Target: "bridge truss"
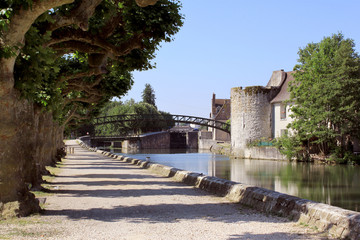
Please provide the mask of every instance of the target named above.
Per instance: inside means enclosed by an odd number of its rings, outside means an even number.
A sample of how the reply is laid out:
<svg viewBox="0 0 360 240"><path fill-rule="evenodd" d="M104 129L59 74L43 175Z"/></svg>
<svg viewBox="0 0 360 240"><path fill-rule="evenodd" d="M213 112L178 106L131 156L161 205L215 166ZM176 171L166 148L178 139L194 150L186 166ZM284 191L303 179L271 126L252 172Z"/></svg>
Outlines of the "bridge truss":
<svg viewBox="0 0 360 240"><path fill-rule="evenodd" d="M116 124L120 124L128 122L133 122L138 123L148 121L164 121L168 123L173 123L175 126L175 123L184 123L195 124L209 127L221 130L225 132L230 133L230 124L212 119L203 118L199 117L182 115L161 115L145 114L141 115L135 114L129 114L125 115L118 115L99 117L94 119L93 124L95 125Z"/></svg>

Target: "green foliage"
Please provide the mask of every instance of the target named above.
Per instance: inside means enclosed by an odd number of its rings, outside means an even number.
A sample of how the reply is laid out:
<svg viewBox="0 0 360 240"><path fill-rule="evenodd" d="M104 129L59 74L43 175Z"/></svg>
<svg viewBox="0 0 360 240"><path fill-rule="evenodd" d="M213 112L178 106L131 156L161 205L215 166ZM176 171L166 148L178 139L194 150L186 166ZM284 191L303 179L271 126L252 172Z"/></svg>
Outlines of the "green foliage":
<svg viewBox="0 0 360 240"><path fill-rule="evenodd" d="M305 148L301 142L297 135L290 136L286 134L276 139L276 142L274 142L275 145L279 150L282 154L286 156L288 160L293 161L291 160L304 161L308 161L310 160L309 155Z"/></svg>
<svg viewBox="0 0 360 240"><path fill-rule="evenodd" d="M13 9L11 8L1 8L0 13L0 40L4 35L9 30L10 18L13 12ZM8 46L2 45L4 44L0 42L0 58L8 58L16 56L16 52L19 48L19 46Z"/></svg>
<svg viewBox="0 0 360 240"><path fill-rule="evenodd" d="M144 120L121 123L118 123L96 126L95 130L98 135L119 135L138 134L150 132L160 131L166 129L168 129L174 125L170 114L157 110L157 108L152 105L147 103L141 102L137 103L132 99L125 102L117 101L112 101L106 104L101 111L100 116L125 115L133 114ZM156 117L156 120L154 120L147 115L152 115Z"/></svg>
<svg viewBox="0 0 360 240"><path fill-rule="evenodd" d="M231 131L231 119L229 119L225 122L228 124L227 129L229 131Z"/></svg>
<svg viewBox="0 0 360 240"><path fill-rule="evenodd" d="M8 29L10 21L9 19L12 13L12 9L10 8L4 8L0 10L0 33L1 35L3 31L4 32L8 31Z"/></svg>
<svg viewBox="0 0 360 240"><path fill-rule="evenodd" d="M156 107L155 100L156 99L154 90L153 89L150 84L145 84L145 88L142 93L142 101L145 103L147 103L154 106L155 107Z"/></svg>
<svg viewBox="0 0 360 240"><path fill-rule="evenodd" d="M274 139L262 137L262 138L254 140L253 140L246 145L249 147L259 147L274 146L275 142L276 144L276 139Z"/></svg>
<svg viewBox="0 0 360 240"><path fill-rule="evenodd" d="M360 163L360 157L359 155L355 155L354 153L338 146L336 146L332 152L330 156L327 160L330 162L333 162L341 164L348 164L359 165Z"/></svg>
<svg viewBox="0 0 360 240"><path fill-rule="evenodd" d="M342 149L346 149L346 141L343 141L344 138L360 138L360 91L359 87L360 81L360 60L358 55L355 51L354 41L350 39L345 39L342 34L335 34L330 37L326 37L319 43L310 43L304 48L299 50L299 64L294 67L296 73L294 74L295 80L289 84L291 96L290 102L294 103L291 109L294 120L289 126L295 130L298 141L316 144L319 148L322 154L326 155L334 151L334 146L340 145Z"/></svg>
<svg viewBox="0 0 360 240"><path fill-rule="evenodd" d="M49 106L51 111L60 99L61 90L56 86L56 82L55 80L60 70L58 64L59 62L56 57L54 51L50 48L45 48L41 45L50 39L50 33L44 34L40 34L39 30L36 26L32 26L27 33L25 45L21 50L20 54L16 61L14 72L14 76L16 80L15 84L17 89L21 90L23 96L28 99L33 101L43 107ZM46 18L42 18L38 21L45 20L46 22Z"/></svg>
<svg viewBox="0 0 360 240"><path fill-rule="evenodd" d="M56 120L61 124L66 123L71 127L88 122L93 117L100 112L101 108L115 96L120 97L127 93L133 84L132 71L137 70L146 70L154 67L153 60L161 42L169 42L174 34L178 32L183 23L183 17L180 13L181 6L179 1L173 0L159 0L157 4L144 8L138 7L134 1L122 1L104 0L97 6L93 15L89 20L89 28L87 32L91 38L83 42L79 39L69 41L90 45L94 37L101 36L104 27L108 27L115 16L121 19L121 23L114 25L116 29L102 41L119 49L126 49L127 44L131 46L132 41L139 41L139 47L114 57L111 52L103 59L101 83L96 84L100 75L87 75L71 78L77 74L93 70L89 59L95 55L90 52L73 49L68 49L62 54L63 41L56 45L48 45L53 39L61 38L63 34L75 32L79 29L76 24L49 31L49 26L62 17L69 16L71 11L77 8L81 1L77 0L72 3L49 10L36 19L26 34L24 45L0 46L0 58L9 58L13 56L17 56L14 70L15 86L21 92L23 97L42 107L43 110L53 112ZM27 9L37 2L30 0L5 0L0 2L0 38L6 34L13 15L18 14L20 8ZM71 114L79 116L68 122L68 118ZM103 47L95 44L92 48L99 48ZM105 46L102 51L110 51ZM136 40L136 35L142 41Z"/></svg>

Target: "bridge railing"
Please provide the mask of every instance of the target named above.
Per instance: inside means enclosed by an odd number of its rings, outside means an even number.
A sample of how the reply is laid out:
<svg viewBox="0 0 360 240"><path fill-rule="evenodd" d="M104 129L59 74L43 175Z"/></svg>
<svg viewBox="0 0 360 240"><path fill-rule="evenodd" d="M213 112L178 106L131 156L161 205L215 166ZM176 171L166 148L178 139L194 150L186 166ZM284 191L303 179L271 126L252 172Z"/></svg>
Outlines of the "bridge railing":
<svg viewBox="0 0 360 240"><path fill-rule="evenodd" d="M95 118L93 124L96 125L100 125L112 123L126 122L135 121L145 121L149 120L149 121L153 120L164 121L172 121L182 123L191 123L218 129L228 133L230 133L230 124L212 119L205 118L193 116L181 115L166 115L165 117L161 115L145 114L140 115L136 114L129 114L125 115L120 115L106 116Z"/></svg>

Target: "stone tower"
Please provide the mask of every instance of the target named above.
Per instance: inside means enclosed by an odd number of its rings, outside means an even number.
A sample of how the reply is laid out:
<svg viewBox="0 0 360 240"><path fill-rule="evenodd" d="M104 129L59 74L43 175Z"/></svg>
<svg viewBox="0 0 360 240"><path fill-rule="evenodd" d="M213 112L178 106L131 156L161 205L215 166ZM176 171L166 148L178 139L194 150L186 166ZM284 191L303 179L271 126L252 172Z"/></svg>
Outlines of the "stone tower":
<svg viewBox="0 0 360 240"><path fill-rule="evenodd" d="M271 112L272 110L270 102L280 90L279 86L285 78L286 73L283 70L279 71L274 71L272 76L267 86L266 87L260 86L253 86L244 88L240 87L231 88L231 140L232 154L237 157L244 157L244 150L250 142L264 137L266 138L270 138L272 134L271 124Z"/></svg>

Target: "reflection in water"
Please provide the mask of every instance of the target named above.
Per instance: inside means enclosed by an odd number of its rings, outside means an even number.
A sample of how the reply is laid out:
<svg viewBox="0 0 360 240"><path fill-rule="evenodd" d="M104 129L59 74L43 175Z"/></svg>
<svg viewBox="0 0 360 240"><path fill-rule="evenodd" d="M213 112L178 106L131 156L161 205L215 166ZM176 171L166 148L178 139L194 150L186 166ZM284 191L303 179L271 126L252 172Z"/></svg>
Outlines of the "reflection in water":
<svg viewBox="0 0 360 240"><path fill-rule="evenodd" d="M279 161L239 159L231 159L231 180L258 186L307 199L325 203L336 206L357 211L360 211L360 170L359 166L340 165L333 166L329 165L320 165L308 163L295 163Z"/></svg>
<svg viewBox="0 0 360 240"><path fill-rule="evenodd" d="M208 152L196 153L183 150L177 150L173 152L169 150L161 152L157 150L153 150L144 152L121 154L145 160L149 156L151 161L186 170L201 173L208 175L257 186L315 201L321 202L348 209L360 211L360 166L338 165L334 166L326 165L320 165L305 163L297 163L282 161L243 159L231 159L222 155L218 155Z"/></svg>

